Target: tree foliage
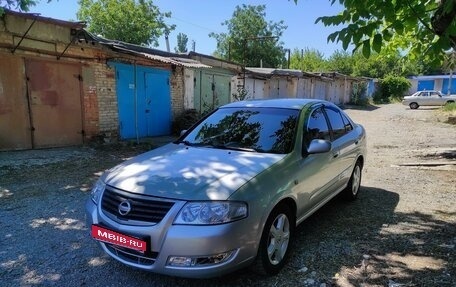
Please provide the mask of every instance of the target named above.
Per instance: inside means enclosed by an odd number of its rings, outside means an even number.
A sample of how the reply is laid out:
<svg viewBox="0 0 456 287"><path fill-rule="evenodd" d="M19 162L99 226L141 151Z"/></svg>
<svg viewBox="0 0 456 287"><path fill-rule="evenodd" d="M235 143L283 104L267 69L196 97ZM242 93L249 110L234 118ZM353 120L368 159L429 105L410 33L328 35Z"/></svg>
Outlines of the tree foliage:
<svg viewBox="0 0 456 287"><path fill-rule="evenodd" d="M164 20L171 16L171 12L163 13L154 5L152 0L78 0L80 6L77 16L79 20L88 22L88 30L96 34L100 34L106 38L123 41L134 44L158 46L158 38L162 35L174 29L174 26L169 26L165 24Z"/></svg>
<svg viewBox="0 0 456 287"><path fill-rule="evenodd" d="M178 53L185 53L189 50L187 50L188 39L187 35L183 33L179 33L177 36L177 47L175 47L175 52Z"/></svg>
<svg viewBox="0 0 456 287"><path fill-rule="evenodd" d="M284 21L274 22L266 20L265 5L252 6L244 5L236 7L231 19L221 23L226 26L228 31L227 33L211 33L208 35L217 41L217 48L214 54L219 57L239 63L243 63L247 66L257 67L262 63L264 67L277 67L283 64L285 52L280 38L287 27L284 25Z"/></svg>
<svg viewBox="0 0 456 287"><path fill-rule="evenodd" d="M294 49L291 55L290 60L290 69L296 69L308 72L323 72L327 70L326 65L326 61L323 54L315 49L311 49L307 48L300 51L298 49Z"/></svg>
<svg viewBox="0 0 456 287"><path fill-rule="evenodd" d="M349 53L345 51L336 50L329 58L327 62L327 67L329 71L334 71L347 75L353 75L354 71L355 61L355 57Z"/></svg>
<svg viewBox="0 0 456 287"><path fill-rule="evenodd" d="M380 84L379 89L374 96L374 101L378 103L387 102L393 99L398 100L402 99L404 94L410 89L411 85L410 81L406 78L398 76L388 75L384 79L380 80Z"/></svg>
<svg viewBox="0 0 456 287"><path fill-rule="evenodd" d="M323 54L317 50L308 48L300 50L296 48L291 55L290 68L297 69L307 72L338 72L346 75L355 76L360 76L380 79L385 77L390 74L398 76L407 76L423 74L438 74L445 70L448 71L447 67L439 68L433 67L427 62L422 59L413 59L395 50L382 49L380 53L373 52L367 60L361 51L357 51L353 54L342 50L337 50L326 59ZM449 66L456 66L456 56L451 56L452 61L447 60Z"/></svg>
<svg viewBox="0 0 456 287"><path fill-rule="evenodd" d="M28 11L30 7L36 5L38 1L36 0L0 0L0 11L1 13L3 11L2 8L24 11ZM47 1L50 2L50 0Z"/></svg>
<svg viewBox="0 0 456 287"><path fill-rule="evenodd" d="M5 8L13 10L25 11L25 12L29 11L30 7L35 5L40 1L38 0L0 0L0 17L3 13L3 8ZM47 0L47 3L51 2L53 0Z"/></svg>
<svg viewBox="0 0 456 287"><path fill-rule="evenodd" d="M329 16L324 16L317 18L316 23L321 22L326 26L336 26L343 25L342 29L333 33L328 36L328 41L341 42L344 50L347 50L350 44L354 45L355 50L360 50L367 59L374 52L378 53L385 48L390 48L410 54L412 58L421 58L430 63L438 65L442 63L445 51L456 47L456 1L452 0L429 1L413 0L406 0L402 1L396 0L389 1L379 0L362 1L350 0L337 1L345 7L344 11L337 15ZM333 5L337 0L330 0Z"/></svg>

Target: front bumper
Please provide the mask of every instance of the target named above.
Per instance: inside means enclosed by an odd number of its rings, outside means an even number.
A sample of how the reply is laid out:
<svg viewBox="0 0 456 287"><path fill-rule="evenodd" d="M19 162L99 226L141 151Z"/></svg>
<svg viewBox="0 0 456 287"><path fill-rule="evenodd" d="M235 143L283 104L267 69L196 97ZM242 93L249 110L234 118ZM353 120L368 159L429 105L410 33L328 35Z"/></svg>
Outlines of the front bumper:
<svg viewBox="0 0 456 287"><path fill-rule="evenodd" d="M110 256L127 265L156 273L189 278L208 278L222 275L249 265L255 258L257 250L258 232L253 228L249 218L226 224L207 226L172 225L174 219L185 202L176 203L159 224L145 226L129 225L115 221L103 214L99 205L95 205L89 198L86 203L86 215L87 227L91 228L93 223L123 234L139 238L146 238L148 250L144 253L120 247L107 243L99 242L103 250ZM231 256L223 262L215 264L206 264L189 267L180 267L172 266L167 262L171 256L201 258L212 256L232 251Z"/></svg>

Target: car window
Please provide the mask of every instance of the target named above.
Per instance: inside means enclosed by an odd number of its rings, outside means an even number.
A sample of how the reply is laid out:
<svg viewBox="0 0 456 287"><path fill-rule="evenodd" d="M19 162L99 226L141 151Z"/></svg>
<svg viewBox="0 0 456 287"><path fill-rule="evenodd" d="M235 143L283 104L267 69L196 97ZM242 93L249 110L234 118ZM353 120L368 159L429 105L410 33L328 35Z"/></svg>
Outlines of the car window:
<svg viewBox="0 0 456 287"><path fill-rule="evenodd" d="M217 148L244 149L250 149L262 152L283 154L288 153L292 150L295 139L297 120L301 111L294 109L268 108L224 108L216 111L207 118L191 131L183 140L192 145L198 145L211 146Z"/></svg>
<svg viewBox="0 0 456 287"><path fill-rule="evenodd" d="M431 92L431 97L439 97L439 93L435 92Z"/></svg>
<svg viewBox="0 0 456 287"><path fill-rule="evenodd" d="M322 108L318 108L312 112L309 118L307 128L304 135L304 140L307 147L308 147L311 141L315 139L331 140L329 128Z"/></svg>
<svg viewBox="0 0 456 287"><path fill-rule="evenodd" d="M341 137L346 134L346 130L345 125L340 112L330 108L326 107L325 106L325 111L327 115L332 129L333 135L333 140L335 140Z"/></svg>
<svg viewBox="0 0 456 287"><path fill-rule="evenodd" d="M341 113L342 117L344 123L345 131L348 132L352 130L353 130L353 126L350 121L345 114Z"/></svg>

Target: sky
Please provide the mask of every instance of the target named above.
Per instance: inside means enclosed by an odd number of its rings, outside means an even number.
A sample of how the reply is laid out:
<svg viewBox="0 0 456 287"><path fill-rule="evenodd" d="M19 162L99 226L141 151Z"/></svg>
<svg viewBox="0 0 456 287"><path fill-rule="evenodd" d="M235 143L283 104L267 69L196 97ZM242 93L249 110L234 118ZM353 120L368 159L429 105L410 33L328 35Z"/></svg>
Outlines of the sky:
<svg viewBox="0 0 456 287"><path fill-rule="evenodd" d="M321 23L315 24L315 20L320 16L334 15L342 11L342 7L336 2L332 7L329 0L298 0L297 4L292 0L258 0L254 1L224 0L154 0L153 3L158 6L161 12L172 12L172 17L166 19L166 24L175 24L176 28L169 36L171 52L177 45L177 33L185 33L188 37L188 49L192 49L192 42L195 41L195 50L199 53L210 55L216 50L216 41L208 35L212 32L218 33L227 32L226 27L220 24L231 18L236 6L244 4L249 5L266 5L266 20L276 22L283 20L288 27L280 40L284 43L284 48L293 50L296 48L300 50L308 48L318 50L328 57L336 50L342 50L342 43L327 42L327 36L338 29L334 27L326 27ZM30 13L39 13L43 16L63 20L77 20L76 14L79 7L77 0L53 0L49 3L45 0L41 0L39 4L30 8ZM159 50L166 50L166 42L163 35L159 40Z"/></svg>

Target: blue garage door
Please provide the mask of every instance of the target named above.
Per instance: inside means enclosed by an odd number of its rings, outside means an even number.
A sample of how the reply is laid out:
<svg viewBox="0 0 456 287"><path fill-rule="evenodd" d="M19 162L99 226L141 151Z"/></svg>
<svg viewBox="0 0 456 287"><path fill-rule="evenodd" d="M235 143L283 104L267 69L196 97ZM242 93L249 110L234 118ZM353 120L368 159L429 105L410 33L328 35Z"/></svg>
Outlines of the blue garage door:
<svg viewBox="0 0 456 287"><path fill-rule="evenodd" d="M418 81L418 91L427 90L434 90L434 80L420 80L422 81Z"/></svg>
<svg viewBox="0 0 456 287"><path fill-rule="evenodd" d="M121 139L127 139L136 138L136 116L135 85L134 66L115 63L116 73L116 91L118 103L118 108L119 130L120 135Z"/></svg>
<svg viewBox="0 0 456 287"><path fill-rule="evenodd" d="M120 139L128 139L167 135L171 134L171 101L169 81L170 74L169 71L155 69L147 67L130 65L119 63L112 63L116 69L116 89L118 102L119 124Z"/></svg>
<svg viewBox="0 0 456 287"><path fill-rule="evenodd" d="M169 135L171 132L171 102L169 82L169 72L157 70L147 69L140 75L144 75L144 88L145 88L143 96L140 100L142 106L144 110L142 122L139 120L140 134L148 136L152 136Z"/></svg>
<svg viewBox="0 0 456 287"><path fill-rule="evenodd" d="M448 79L443 79L442 89L442 93L447 94L450 87L450 89L449 94L456 94L456 78L452 78L451 81L451 89L450 86L450 80Z"/></svg>

